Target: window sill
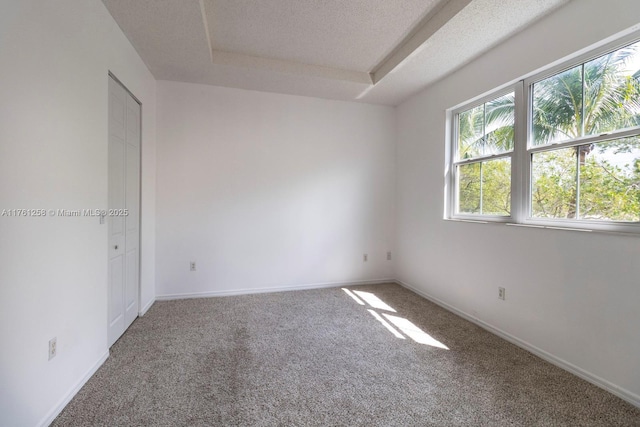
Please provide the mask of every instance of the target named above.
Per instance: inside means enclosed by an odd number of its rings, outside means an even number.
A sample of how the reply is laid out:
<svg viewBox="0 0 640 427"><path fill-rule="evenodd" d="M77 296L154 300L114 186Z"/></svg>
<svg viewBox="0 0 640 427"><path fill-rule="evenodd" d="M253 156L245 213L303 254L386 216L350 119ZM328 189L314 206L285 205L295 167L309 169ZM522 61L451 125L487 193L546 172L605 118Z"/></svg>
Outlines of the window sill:
<svg viewBox="0 0 640 427"><path fill-rule="evenodd" d="M637 231L621 231L593 228L582 228L559 225L527 223L515 223L508 220L500 221L478 219L454 218L442 218L446 221L453 222L474 223L523 228L534 229L555 230L562 231L586 233L604 234L640 238L640 229Z"/></svg>

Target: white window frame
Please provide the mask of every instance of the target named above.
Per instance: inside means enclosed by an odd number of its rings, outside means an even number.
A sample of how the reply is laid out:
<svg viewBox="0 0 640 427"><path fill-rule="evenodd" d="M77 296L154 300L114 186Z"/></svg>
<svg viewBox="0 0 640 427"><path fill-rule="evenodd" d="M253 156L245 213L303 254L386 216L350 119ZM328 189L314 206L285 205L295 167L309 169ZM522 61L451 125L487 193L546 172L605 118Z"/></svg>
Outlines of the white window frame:
<svg viewBox="0 0 640 427"><path fill-rule="evenodd" d="M473 221L512 222L519 216L519 206L514 206L514 202L519 194L518 188L519 182L514 179L517 170L516 166L518 155L518 135L522 133L518 119L519 107L519 100L522 96L522 82L507 86L464 104L449 111L451 130L451 136L447 152L447 190L448 202L445 210L447 217L453 219ZM515 102L514 140L514 147L512 151L503 153L478 156L471 159L458 160L458 118L459 114L508 94L514 92ZM458 199L458 177L456 171L457 166L468 164L478 163L501 158L510 158L511 166L511 212L510 216L461 213L457 213Z"/></svg>
<svg viewBox="0 0 640 427"><path fill-rule="evenodd" d="M547 78L629 45L640 41L640 32L635 32L565 60L520 80L448 110L447 111L447 141L445 155L446 168L445 173L445 219L487 223L500 223L545 228L585 231L598 231L629 234L640 234L640 222L629 222L555 218L540 218L531 216L532 208L532 172L531 163L533 154L586 144L595 143L632 136L640 136L640 126L601 134L582 137L573 140L536 146L532 144L531 130L532 122L533 85ZM457 161L458 135L458 114L511 92L515 93L515 115L514 148L510 154L511 160L511 216L501 216L457 213L457 165L506 157L505 153L494 155L480 156L468 161Z"/></svg>

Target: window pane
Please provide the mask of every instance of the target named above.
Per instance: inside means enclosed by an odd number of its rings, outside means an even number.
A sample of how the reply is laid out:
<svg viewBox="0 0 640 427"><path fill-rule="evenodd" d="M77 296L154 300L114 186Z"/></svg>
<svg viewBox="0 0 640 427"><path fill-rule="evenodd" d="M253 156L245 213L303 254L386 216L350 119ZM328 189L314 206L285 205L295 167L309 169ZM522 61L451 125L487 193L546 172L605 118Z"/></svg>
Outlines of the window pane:
<svg viewBox="0 0 640 427"><path fill-rule="evenodd" d="M532 154L532 183L531 202L532 216L540 218L575 218L577 194L576 189L576 147Z"/></svg>
<svg viewBox="0 0 640 427"><path fill-rule="evenodd" d="M640 43L636 43L586 63L584 72L585 84L585 135L604 133L640 125Z"/></svg>
<svg viewBox="0 0 640 427"><path fill-rule="evenodd" d="M604 143L584 145L580 147L579 153L580 174L579 219L626 221L640 221L640 137L635 137L604 142Z"/></svg>
<svg viewBox="0 0 640 427"><path fill-rule="evenodd" d="M493 160L458 166L458 213L510 216L511 188L511 158L501 158Z"/></svg>
<svg viewBox="0 0 640 427"><path fill-rule="evenodd" d="M486 141L483 154L495 154L513 151L514 141L515 101L513 92L494 100L486 104L486 124L485 129L486 137Z"/></svg>
<svg viewBox="0 0 640 427"><path fill-rule="evenodd" d="M458 212L462 213L479 214L481 209L480 205L481 195L481 166L479 162L471 164L458 166Z"/></svg>
<svg viewBox="0 0 640 427"><path fill-rule="evenodd" d="M513 150L514 142L515 98L513 92L458 114L458 159L471 159L479 156L504 153Z"/></svg>
<svg viewBox="0 0 640 427"><path fill-rule="evenodd" d="M493 215L510 216L511 188L511 158L503 158L495 160L487 161L482 164L482 214L489 215Z"/></svg>
<svg viewBox="0 0 640 427"><path fill-rule="evenodd" d="M472 158L481 155L484 143L484 105L479 106L459 114L458 118L459 122L458 153L458 158L463 159Z"/></svg>
<svg viewBox="0 0 640 427"><path fill-rule="evenodd" d="M572 139L582 136L582 65L533 84L533 118L532 129L533 145L540 145Z"/></svg>

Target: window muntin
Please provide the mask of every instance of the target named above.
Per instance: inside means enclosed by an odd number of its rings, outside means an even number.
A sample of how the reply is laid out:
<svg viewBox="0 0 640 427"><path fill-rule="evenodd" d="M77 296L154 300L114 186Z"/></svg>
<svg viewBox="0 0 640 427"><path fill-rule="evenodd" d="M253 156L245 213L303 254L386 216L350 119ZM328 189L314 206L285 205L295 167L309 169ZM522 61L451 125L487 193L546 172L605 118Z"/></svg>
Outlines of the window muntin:
<svg viewBox="0 0 640 427"><path fill-rule="evenodd" d="M640 40L620 48L601 48L599 56L584 56L554 73L543 72L524 81L524 86L514 86L516 97L511 93L496 97L482 104L459 108L453 115L453 142L451 146L451 192L450 217L515 222L560 227L569 227L640 233ZM496 116L512 117L506 126L497 121Z"/></svg>

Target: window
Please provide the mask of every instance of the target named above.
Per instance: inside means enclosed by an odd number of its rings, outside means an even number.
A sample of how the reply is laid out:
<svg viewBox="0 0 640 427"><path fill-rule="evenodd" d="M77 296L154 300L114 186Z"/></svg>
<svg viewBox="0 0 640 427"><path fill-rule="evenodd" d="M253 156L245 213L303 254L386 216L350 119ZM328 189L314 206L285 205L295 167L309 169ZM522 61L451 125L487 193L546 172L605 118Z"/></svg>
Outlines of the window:
<svg viewBox="0 0 640 427"><path fill-rule="evenodd" d="M458 113L456 132L457 140L454 165L456 172L456 214L474 214L509 217L511 213L511 166L514 147L514 126L515 118L514 91Z"/></svg>
<svg viewBox="0 0 640 427"><path fill-rule="evenodd" d="M450 144L448 217L452 218L497 221L564 227L640 232L640 40L600 50L526 79L502 92L452 110L453 136Z"/></svg>

